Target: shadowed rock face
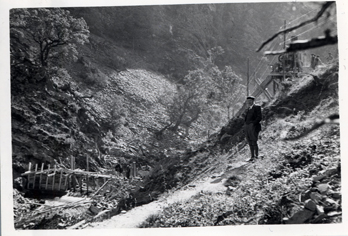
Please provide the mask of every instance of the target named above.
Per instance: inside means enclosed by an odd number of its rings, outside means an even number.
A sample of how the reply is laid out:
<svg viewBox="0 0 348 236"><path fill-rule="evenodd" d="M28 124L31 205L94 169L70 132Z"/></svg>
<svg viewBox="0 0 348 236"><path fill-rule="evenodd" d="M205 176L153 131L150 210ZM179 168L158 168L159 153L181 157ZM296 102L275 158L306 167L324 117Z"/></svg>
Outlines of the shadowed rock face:
<svg viewBox="0 0 348 236"><path fill-rule="evenodd" d="M11 82L11 97L13 168L13 174L14 180L28 169L28 162L32 163L33 169L37 163L40 169L42 163L45 167L59 165L69 169L71 156L75 157L75 168L86 169L88 156L90 171L100 171L99 167L110 169L114 167L113 161L120 160L126 164L136 160L139 167L149 165L155 158L161 158L162 146L152 147L145 143L139 151L138 142L144 141L138 138L134 143L134 138L138 133L151 138L152 133L145 128L136 126L137 122L145 123L150 119L143 115L149 113L151 122L150 126L156 126L158 121L162 119L163 114L157 111L158 107L150 109L140 103L133 103L125 98L120 99L119 92L111 80L106 88L78 84L74 79L68 80L64 78L51 78L45 82L36 83L26 78L22 79L14 78ZM144 83L150 82L154 83L165 78L158 76L153 79L153 74L148 73L143 77L147 79ZM120 79L124 80L131 79L136 80L133 74L125 72ZM115 114L121 116L126 109L131 109L129 117L125 114L121 123ZM115 99L123 106L121 112L112 110L115 105ZM141 77L145 71L137 71ZM156 96L150 95L152 100L156 101ZM163 88L169 83L163 81Z"/></svg>
<svg viewBox="0 0 348 236"><path fill-rule="evenodd" d="M41 163L54 165L53 164L58 163L66 166L70 166L70 154L77 157L86 155L84 150L88 150L91 146L95 146L94 139L100 126L81 110L75 110L82 105L71 94L63 92L58 88L49 91L37 84L29 84L25 92L19 93L12 90L12 108L11 112L12 118L12 140L13 160L14 176L15 176L27 169L27 164L30 162L41 165ZM91 170L99 165L94 161L95 157L92 152L90 155L91 159ZM77 158L78 166L84 163Z"/></svg>

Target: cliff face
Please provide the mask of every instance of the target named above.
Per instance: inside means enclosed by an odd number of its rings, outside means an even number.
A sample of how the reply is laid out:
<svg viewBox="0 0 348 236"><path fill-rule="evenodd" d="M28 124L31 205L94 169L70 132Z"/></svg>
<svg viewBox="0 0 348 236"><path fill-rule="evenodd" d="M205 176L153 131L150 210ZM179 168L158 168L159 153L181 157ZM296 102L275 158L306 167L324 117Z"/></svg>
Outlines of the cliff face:
<svg viewBox="0 0 348 236"><path fill-rule="evenodd" d="M13 160L14 176L24 171L28 162L37 163L68 165L70 155L76 156L78 161L77 166L82 166L84 158L81 156L90 155L94 157L93 154L86 151L96 146L94 140L98 131L102 131L102 128L85 109L82 99L76 97L71 93L56 85L50 89L46 86L42 84L27 84L20 93L12 92L12 140ZM94 158L91 167L93 169L98 165L97 158ZM12 85L20 87L15 81Z"/></svg>
<svg viewBox="0 0 348 236"><path fill-rule="evenodd" d="M80 48L81 52L78 62L69 66L67 70L60 70L57 76L47 75L43 78L16 78L11 81L12 131L12 143L14 179L27 170L29 161L40 166L41 164L60 165L70 168L70 157L74 156L76 160L76 168L86 169L86 158L89 157L90 162L89 167L91 171L97 171L101 168L110 168L115 161L127 164L136 158L140 166L152 161L144 157L153 155L151 148L156 141L153 137L153 130L160 129L166 118L164 108L158 101L169 91L176 88L163 77L150 71L139 69L120 70L118 66L113 67L97 62L93 62L100 47L96 49L91 43ZM161 147L157 145L153 151L160 156ZM113 48L108 48L109 52L113 53ZM144 138L148 138L148 142L142 142Z"/></svg>

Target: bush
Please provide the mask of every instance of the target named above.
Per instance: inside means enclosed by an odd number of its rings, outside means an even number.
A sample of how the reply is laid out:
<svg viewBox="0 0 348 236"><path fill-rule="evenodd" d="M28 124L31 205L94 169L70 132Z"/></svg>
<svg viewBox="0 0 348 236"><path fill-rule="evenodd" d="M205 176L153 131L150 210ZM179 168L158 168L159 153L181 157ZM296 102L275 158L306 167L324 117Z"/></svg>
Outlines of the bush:
<svg viewBox="0 0 348 236"><path fill-rule="evenodd" d="M101 89L105 88L107 85L107 77L98 69L93 67L89 69L87 69L87 72L82 72L80 75L80 76L83 80L82 81L88 86L95 87Z"/></svg>

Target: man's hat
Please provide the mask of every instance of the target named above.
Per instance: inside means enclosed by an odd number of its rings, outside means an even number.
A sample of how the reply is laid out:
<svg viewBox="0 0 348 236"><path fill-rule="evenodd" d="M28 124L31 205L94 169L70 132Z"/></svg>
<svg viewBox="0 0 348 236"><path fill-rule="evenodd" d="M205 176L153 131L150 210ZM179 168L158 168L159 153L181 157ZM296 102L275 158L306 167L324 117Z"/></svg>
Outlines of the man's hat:
<svg viewBox="0 0 348 236"><path fill-rule="evenodd" d="M255 97L251 96L248 96L247 99L250 99L255 100Z"/></svg>

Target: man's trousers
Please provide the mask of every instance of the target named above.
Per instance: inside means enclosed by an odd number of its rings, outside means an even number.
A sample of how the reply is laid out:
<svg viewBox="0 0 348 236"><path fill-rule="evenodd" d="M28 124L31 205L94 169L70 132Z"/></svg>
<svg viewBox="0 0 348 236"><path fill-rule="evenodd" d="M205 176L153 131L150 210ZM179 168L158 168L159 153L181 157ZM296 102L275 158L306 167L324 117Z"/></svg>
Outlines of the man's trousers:
<svg viewBox="0 0 348 236"><path fill-rule="evenodd" d="M248 124L245 124L244 129L246 134L246 138L250 148L252 158L257 157L258 157L258 147L257 143L258 137L259 132L256 130L256 126L252 123Z"/></svg>

